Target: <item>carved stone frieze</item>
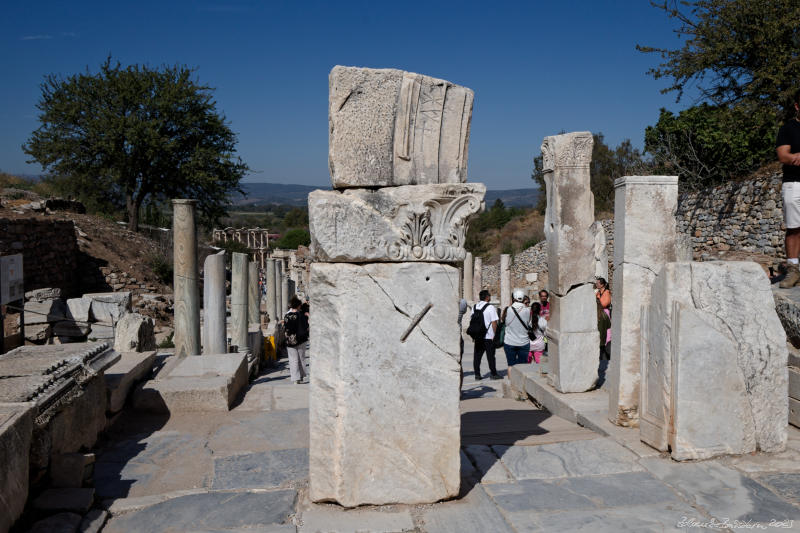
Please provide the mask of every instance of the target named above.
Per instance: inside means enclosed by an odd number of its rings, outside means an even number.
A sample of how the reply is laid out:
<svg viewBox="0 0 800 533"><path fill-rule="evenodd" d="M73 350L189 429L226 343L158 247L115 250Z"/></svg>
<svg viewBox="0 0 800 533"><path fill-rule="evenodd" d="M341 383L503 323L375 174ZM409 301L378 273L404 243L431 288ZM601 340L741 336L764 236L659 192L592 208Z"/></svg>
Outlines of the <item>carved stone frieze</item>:
<svg viewBox="0 0 800 533"><path fill-rule="evenodd" d="M485 190L483 183L403 186L375 190L361 189L350 189L343 192L318 190L309 194L310 233L312 237L311 252L316 261L333 262L355 262L378 261L398 262L417 261L442 262L461 262L465 256L464 242L469 220L483 210Z"/></svg>
<svg viewBox="0 0 800 533"><path fill-rule="evenodd" d="M545 137L541 147L543 160L543 172L551 172L560 167L568 168L585 167L590 167L593 144L593 137L591 132L573 132L565 134Z"/></svg>

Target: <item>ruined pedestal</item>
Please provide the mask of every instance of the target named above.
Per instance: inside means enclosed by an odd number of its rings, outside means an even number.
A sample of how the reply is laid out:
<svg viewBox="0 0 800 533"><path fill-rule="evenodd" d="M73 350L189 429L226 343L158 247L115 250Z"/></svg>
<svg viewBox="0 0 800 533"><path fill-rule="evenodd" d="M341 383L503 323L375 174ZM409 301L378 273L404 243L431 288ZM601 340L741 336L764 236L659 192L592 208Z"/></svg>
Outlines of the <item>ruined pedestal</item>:
<svg viewBox="0 0 800 533"><path fill-rule="evenodd" d="M226 297L226 262L225 253L207 256L204 265L204 309L203 332L203 355L227 353L227 320Z"/></svg>
<svg viewBox="0 0 800 533"><path fill-rule="evenodd" d="M197 200L183 199L173 199L174 292L174 334L175 354L179 356L188 355L196 355L200 353L200 309L198 283L197 249L195 211ZM96 333L93 337L100 338Z"/></svg>
<svg viewBox="0 0 800 533"><path fill-rule="evenodd" d="M0 531L8 531L23 512L28 495L29 485L29 459L35 412L33 403L0 403L0 463L2 467L2 475L0 475Z"/></svg>
<svg viewBox="0 0 800 533"><path fill-rule="evenodd" d="M633 426L638 425L641 353L640 323L642 307L649 305L652 282L663 265L676 259L676 228L675 213L677 206L678 176L628 176L615 180L615 226L613 310L611 356L608 372L609 386L609 419L618 425Z"/></svg>
<svg viewBox="0 0 800 533"><path fill-rule="evenodd" d="M642 371L640 411L640 438L662 452L669 448L675 460L704 459L725 454L742 454L759 450L772 452L784 450L787 438L787 361L786 336L775 311L769 281L761 267L754 262L705 262L701 263L666 263L652 285L651 300L642 319ZM742 297L742 287L747 287L747 297Z"/></svg>
<svg viewBox="0 0 800 533"><path fill-rule="evenodd" d="M336 264L313 263L311 267L311 339L326 339L324 349L314 350L310 410L310 493L312 501L336 501L346 506L399 503L425 503L455 496L459 489L459 451L460 441L458 335L457 327L458 269L448 265L423 263Z"/></svg>
<svg viewBox="0 0 800 533"><path fill-rule="evenodd" d="M234 253L232 259L231 300L232 344L237 346L239 352L243 352L247 351L248 333L248 254Z"/></svg>
<svg viewBox="0 0 800 533"><path fill-rule="evenodd" d="M549 382L560 392L583 392L592 387L597 378L600 338L597 330L595 297L592 286L596 269L595 254L594 198L590 188L590 167L593 138L591 132L579 132L546 137L542 145L543 167L547 201L544 232L547 240L548 264L548 288L551 294L551 317L547 330L550 365Z"/></svg>

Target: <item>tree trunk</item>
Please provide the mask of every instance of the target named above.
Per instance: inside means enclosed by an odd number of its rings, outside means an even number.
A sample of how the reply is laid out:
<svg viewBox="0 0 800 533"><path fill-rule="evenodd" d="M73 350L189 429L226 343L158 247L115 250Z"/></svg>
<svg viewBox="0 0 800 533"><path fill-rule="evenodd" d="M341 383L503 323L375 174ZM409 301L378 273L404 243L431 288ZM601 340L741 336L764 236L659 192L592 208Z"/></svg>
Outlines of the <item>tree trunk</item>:
<svg viewBox="0 0 800 533"><path fill-rule="evenodd" d="M128 229L135 232L138 232L139 215L139 211L141 200L137 199L131 194L126 194L126 202L128 217Z"/></svg>

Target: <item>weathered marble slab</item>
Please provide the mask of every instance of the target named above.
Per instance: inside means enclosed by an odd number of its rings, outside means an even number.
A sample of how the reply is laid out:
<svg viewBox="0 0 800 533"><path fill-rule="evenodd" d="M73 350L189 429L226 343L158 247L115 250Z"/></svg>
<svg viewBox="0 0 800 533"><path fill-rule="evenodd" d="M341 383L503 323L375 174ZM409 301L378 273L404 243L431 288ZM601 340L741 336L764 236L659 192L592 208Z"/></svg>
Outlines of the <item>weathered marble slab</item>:
<svg viewBox="0 0 800 533"><path fill-rule="evenodd" d="M590 166L593 143L591 132L576 132L546 137L542 145L543 167L547 201L544 230L547 241L549 284L549 291L564 296L574 285L593 281L596 267L595 258L594 198L590 188Z"/></svg>
<svg viewBox="0 0 800 533"><path fill-rule="evenodd" d="M33 427L33 419L35 414L34 403L0 403L0 463L2 467L3 473L0 477L0 531L8 531L15 521L22 513L28 496L29 482L29 456Z"/></svg>
<svg viewBox="0 0 800 533"><path fill-rule="evenodd" d="M329 163L333 188L391 186L418 184L457 183L466 181L469 135L473 98L473 90L439 79L394 69L377 69L337 66L332 69L329 79Z"/></svg>
<svg viewBox="0 0 800 533"><path fill-rule="evenodd" d="M761 267L754 262L704 262L700 263L667 263L656 278L652 288L651 300L642 321L642 386L640 406L640 436L643 441L660 450L671 448L672 457L677 460L702 459L724 454L741 454L759 450L771 452L784 450L787 438L787 361L786 336L775 311L769 281ZM742 295L742 287L747 287L747 298Z"/></svg>
<svg viewBox="0 0 800 533"><path fill-rule="evenodd" d="M461 262L466 257L464 242L469 220L484 209L485 185L476 183L404 186L378 189L350 189L342 192L319 190L309 193L309 222L312 254L317 261L331 262L418 261Z"/></svg>
<svg viewBox="0 0 800 533"><path fill-rule="evenodd" d="M642 306L649 304L651 286L657 273L664 264L676 260L677 236L675 215L678 196L678 176L627 176L615 180L615 229L613 310L611 356L608 373L609 381L609 419L615 424L634 427L638 422L641 352L640 322Z"/></svg>
<svg viewBox="0 0 800 533"><path fill-rule="evenodd" d="M312 343L312 359L310 415L310 496L313 501L334 501L348 507L365 504L428 503L458 495L460 482L459 335L457 326L459 274L457 267L427 263L380 263L366 264L312 263L311 268L311 338L326 340Z"/></svg>

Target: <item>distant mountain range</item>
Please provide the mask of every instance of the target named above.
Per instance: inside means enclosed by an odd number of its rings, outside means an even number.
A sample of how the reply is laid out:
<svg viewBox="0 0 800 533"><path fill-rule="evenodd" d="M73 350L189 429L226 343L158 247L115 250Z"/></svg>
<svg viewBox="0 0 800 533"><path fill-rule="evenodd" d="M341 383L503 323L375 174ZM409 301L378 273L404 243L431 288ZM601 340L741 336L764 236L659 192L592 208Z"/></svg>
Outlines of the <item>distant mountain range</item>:
<svg viewBox="0 0 800 533"><path fill-rule="evenodd" d="M242 187L246 193L246 198L239 195L233 199L233 205L263 205L278 204L298 206L306 206L308 193L314 190L327 187L265 183L241 183ZM507 190L487 190L485 201L488 209L498 198L508 207L532 207L536 205L539 195L539 188L523 188Z"/></svg>

